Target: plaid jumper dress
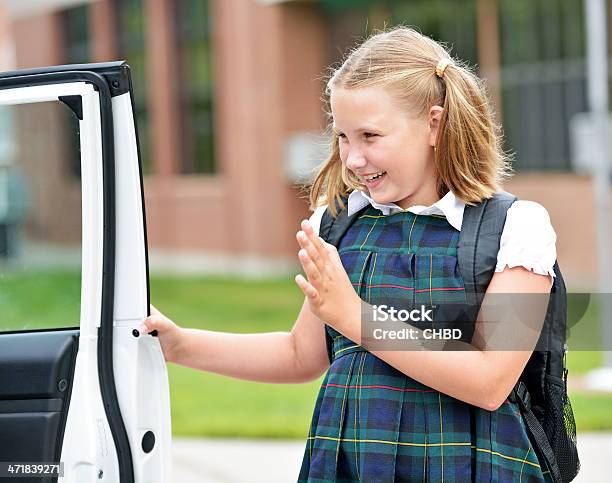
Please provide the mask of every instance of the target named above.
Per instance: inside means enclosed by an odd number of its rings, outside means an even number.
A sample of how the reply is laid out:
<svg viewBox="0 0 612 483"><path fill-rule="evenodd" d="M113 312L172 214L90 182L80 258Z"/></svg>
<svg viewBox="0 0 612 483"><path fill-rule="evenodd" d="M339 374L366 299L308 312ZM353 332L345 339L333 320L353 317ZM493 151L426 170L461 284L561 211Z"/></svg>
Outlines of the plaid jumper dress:
<svg viewBox="0 0 612 483"><path fill-rule="evenodd" d="M552 481L547 470L542 467L529 439L517 405L508 401L495 411L488 411L466 403L432 389L406 376L326 325L333 340L333 359L318 394L298 482L409 482L531 482ZM465 303L465 291L457 264L457 247L459 232L442 216L418 215L405 211L385 216L377 209L369 206L349 229L340 242L338 249L342 262L357 293L368 303L405 307L409 304Z"/></svg>

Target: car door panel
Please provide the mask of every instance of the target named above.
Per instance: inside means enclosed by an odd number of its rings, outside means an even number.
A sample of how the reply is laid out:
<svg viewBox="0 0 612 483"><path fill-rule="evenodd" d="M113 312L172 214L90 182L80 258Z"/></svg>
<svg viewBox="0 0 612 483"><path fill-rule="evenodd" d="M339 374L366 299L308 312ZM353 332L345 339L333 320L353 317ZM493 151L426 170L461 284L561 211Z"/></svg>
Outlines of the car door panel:
<svg viewBox="0 0 612 483"><path fill-rule="evenodd" d="M81 163L82 215L82 254L80 322L78 329L3 333L0 317L0 461L63 461L65 482L109 481L125 483L170 481L170 404L166 366L158 340L150 335L135 337L133 330L148 313L149 299L148 265L142 177L129 68L124 62L46 68L0 74L0 105L58 101L67 105L79 119ZM28 436L21 434L26 427Z"/></svg>
<svg viewBox="0 0 612 483"><path fill-rule="evenodd" d="M3 461L59 461L62 445L66 418L68 411L78 344L78 330L63 330L58 331L5 334L0 339L0 429L0 445ZM36 479L35 481L52 481L49 479Z"/></svg>

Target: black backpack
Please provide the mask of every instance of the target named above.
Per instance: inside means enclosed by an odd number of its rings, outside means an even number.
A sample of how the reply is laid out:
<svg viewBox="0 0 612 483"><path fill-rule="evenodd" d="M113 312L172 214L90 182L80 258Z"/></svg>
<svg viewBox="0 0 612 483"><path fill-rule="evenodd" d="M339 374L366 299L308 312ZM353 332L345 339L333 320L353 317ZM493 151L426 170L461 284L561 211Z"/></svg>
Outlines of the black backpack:
<svg viewBox="0 0 612 483"><path fill-rule="evenodd" d="M551 296L539 341L516 385L509 396L510 400L518 403L534 447L538 453L540 461L544 460L555 483L572 481L579 471L580 463L578 459L575 422L567 391L567 369L565 364L567 311L566 288L558 265L555 261L554 270L556 275L551 291ZM469 306L476 308L472 315L474 320L495 270L502 232L508 209L517 198L507 192L498 192L493 197L473 206L466 205L458 245L458 266L464 282ZM322 217L319 234L328 243L337 246L343 236L362 211L348 216L344 197L342 207L337 203L337 215L335 219L327 209ZM326 340L328 355L332 361L332 341L326 329Z"/></svg>

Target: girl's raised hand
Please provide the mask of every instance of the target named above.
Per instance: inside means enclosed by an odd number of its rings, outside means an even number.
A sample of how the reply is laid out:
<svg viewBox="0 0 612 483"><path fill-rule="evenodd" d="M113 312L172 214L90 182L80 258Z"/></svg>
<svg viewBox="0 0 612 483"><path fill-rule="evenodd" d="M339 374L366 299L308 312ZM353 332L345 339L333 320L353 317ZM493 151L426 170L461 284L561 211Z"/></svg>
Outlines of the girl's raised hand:
<svg viewBox="0 0 612 483"><path fill-rule="evenodd" d="M321 319L336 328L344 316L352 310L360 310L360 301L343 266L339 255L335 247L317 236L308 220L303 220L301 224L302 230L297 232L296 237L301 248L298 254L299 259L307 278L300 274L295 277L296 282L307 298L311 311Z"/></svg>
<svg viewBox="0 0 612 483"><path fill-rule="evenodd" d="M167 317L160 312L151 304L150 307L151 315L143 320L143 323L138 327L138 331L142 334L150 333L155 330L161 345L165 360L169 362L175 361L179 351L180 342L183 335L183 330Z"/></svg>

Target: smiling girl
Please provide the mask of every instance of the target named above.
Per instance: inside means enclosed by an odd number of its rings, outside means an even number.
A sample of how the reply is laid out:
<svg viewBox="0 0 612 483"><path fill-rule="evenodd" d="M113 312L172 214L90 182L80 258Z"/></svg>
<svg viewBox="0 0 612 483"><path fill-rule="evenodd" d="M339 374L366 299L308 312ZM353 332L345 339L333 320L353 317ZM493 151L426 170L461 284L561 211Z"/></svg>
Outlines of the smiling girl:
<svg viewBox="0 0 612 483"><path fill-rule="evenodd" d="M494 351L480 345L469 351L377 350L361 337L362 304L375 304L389 296L415 303L465 302L465 289L457 264L457 246L466 204L476 205L500 191L499 183L509 171L487 98L480 81L439 44L409 28L402 27L374 35L353 51L331 77L327 86L333 133L332 151L315 180L310 194L314 215L303 222L297 235L304 274L295 278L306 298L292 332L239 335L180 328L157 311L139 328L143 333L156 329L167 361L234 377L267 382L308 382L326 372L316 404L298 481L313 482L352 481L551 481L534 451L517 406L507 398L531 355L531 351ZM554 275L555 235L546 210L536 203L517 200L508 211L494 273L484 298L495 293L549 293ZM335 247L317 237L324 212L334 218L341 211L360 214ZM479 316L475 323L474 337L486 341L487 331ZM544 319L546 304L531 313L534 319ZM331 342L331 365L326 346L326 331Z"/></svg>

